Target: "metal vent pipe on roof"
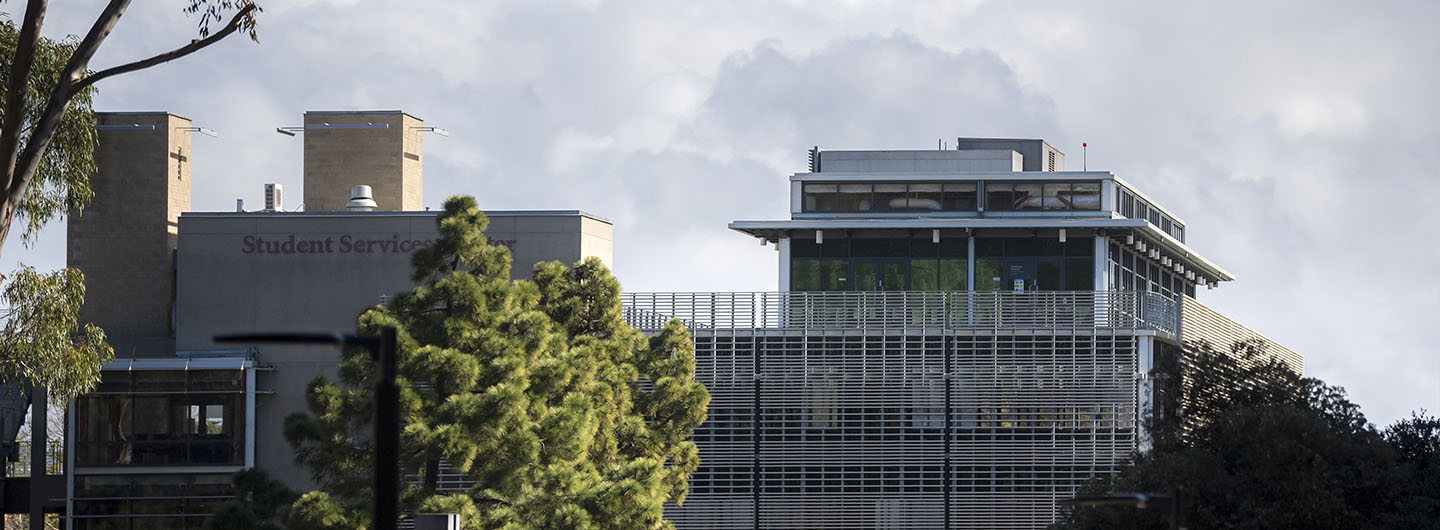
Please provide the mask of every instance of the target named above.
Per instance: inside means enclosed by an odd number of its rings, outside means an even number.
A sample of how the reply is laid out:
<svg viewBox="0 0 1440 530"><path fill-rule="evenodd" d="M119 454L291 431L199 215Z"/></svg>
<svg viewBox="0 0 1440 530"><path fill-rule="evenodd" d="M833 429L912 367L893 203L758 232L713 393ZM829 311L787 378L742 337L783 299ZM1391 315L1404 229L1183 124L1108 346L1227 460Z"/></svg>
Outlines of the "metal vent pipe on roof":
<svg viewBox="0 0 1440 530"><path fill-rule="evenodd" d="M352 211L373 211L379 206L374 200L371 186L365 185L357 185L352 188L352 196L346 206L347 210Z"/></svg>

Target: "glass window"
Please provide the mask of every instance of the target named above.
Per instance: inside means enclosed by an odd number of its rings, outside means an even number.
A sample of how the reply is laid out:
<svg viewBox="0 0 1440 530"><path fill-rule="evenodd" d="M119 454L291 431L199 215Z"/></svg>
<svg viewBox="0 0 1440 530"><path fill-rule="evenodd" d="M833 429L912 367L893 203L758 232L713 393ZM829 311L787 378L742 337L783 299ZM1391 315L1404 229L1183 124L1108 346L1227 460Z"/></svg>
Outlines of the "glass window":
<svg viewBox="0 0 1440 530"><path fill-rule="evenodd" d="M1124 216L1133 218L1135 211L1135 198L1128 190L1122 191L1121 214Z"/></svg>
<svg viewBox="0 0 1440 530"><path fill-rule="evenodd" d="M1001 265L1000 260L996 259L977 259L975 266L975 281L976 285L975 290L979 291L994 290L1000 290L1002 282Z"/></svg>
<svg viewBox="0 0 1440 530"><path fill-rule="evenodd" d="M803 211L834 211L839 209L840 200L838 194L838 186L834 184L803 184Z"/></svg>
<svg viewBox="0 0 1440 530"><path fill-rule="evenodd" d="M850 240L841 238L829 238L821 245L820 254L821 257L835 257L840 258L849 257L850 253Z"/></svg>
<svg viewBox="0 0 1440 530"><path fill-rule="evenodd" d="M941 257L968 257L969 249L969 243L968 238L954 237L950 238L942 238L939 251Z"/></svg>
<svg viewBox="0 0 1440 530"><path fill-rule="evenodd" d="M867 211L872 209L871 204L871 184L842 184L838 186L838 211Z"/></svg>
<svg viewBox="0 0 1440 530"><path fill-rule="evenodd" d="M1012 200L1012 209L1019 210L1037 210L1042 209L1042 202L1043 186L1039 183L1017 183L1013 185L1014 192Z"/></svg>
<svg viewBox="0 0 1440 530"><path fill-rule="evenodd" d="M998 183L986 182L984 187L986 196L985 208L989 210L1014 210L1014 204L1013 185L1006 183Z"/></svg>
<svg viewBox="0 0 1440 530"><path fill-rule="evenodd" d="M1182 244L1185 240L1185 230L1183 224L1175 223L1174 231L1174 235Z"/></svg>
<svg viewBox="0 0 1440 530"><path fill-rule="evenodd" d="M816 291L820 290L820 261L812 259L799 259L791 261L791 291Z"/></svg>
<svg viewBox="0 0 1440 530"><path fill-rule="evenodd" d="M1042 209L1051 210L1067 210L1073 208L1070 195L1072 186L1068 183L1047 183L1043 185Z"/></svg>
<svg viewBox="0 0 1440 530"><path fill-rule="evenodd" d="M1065 261L1065 290L1084 291L1089 291L1095 289L1093 277L1093 260L1089 258L1067 258Z"/></svg>
<svg viewBox="0 0 1440 530"><path fill-rule="evenodd" d="M820 257L820 248L813 239L808 239L790 238L790 249L792 258L813 258Z"/></svg>
<svg viewBox="0 0 1440 530"><path fill-rule="evenodd" d="M906 184L874 184L873 205L872 210L888 211L901 210L907 209Z"/></svg>
<svg viewBox="0 0 1440 530"><path fill-rule="evenodd" d="M1094 239L1087 237L1070 237L1063 245L1065 256L1094 256Z"/></svg>
<svg viewBox="0 0 1440 530"><path fill-rule="evenodd" d="M975 211L977 206L977 199L976 184L972 182L965 183L947 183L943 185L943 209L947 211Z"/></svg>
<svg viewBox="0 0 1440 530"><path fill-rule="evenodd" d="M907 209L911 210L928 211L938 211L943 208L942 193L942 185L937 183L931 183L927 184L910 184L908 193L909 195Z"/></svg>
<svg viewBox="0 0 1440 530"><path fill-rule="evenodd" d="M933 243L931 239L921 239L918 238L910 240L909 256L913 258L916 257L937 257L941 246L942 245Z"/></svg>
<svg viewBox="0 0 1440 530"><path fill-rule="evenodd" d="M848 274L849 264L848 260L840 259L827 259L821 261L821 290L826 291L845 291L849 290L849 281Z"/></svg>
<svg viewBox="0 0 1440 530"><path fill-rule="evenodd" d="M1079 210L1100 210L1101 203L1100 194L1100 184L1097 182L1087 182L1083 183L1073 183L1070 202L1073 208Z"/></svg>
<svg viewBox="0 0 1440 530"><path fill-rule="evenodd" d="M191 391L231 391L240 392L244 390L244 372L240 370L196 370L189 372Z"/></svg>
<svg viewBox="0 0 1440 530"><path fill-rule="evenodd" d="M170 391L183 392L186 384L186 375L184 371L134 371L134 391L139 392L166 392Z"/></svg>
<svg viewBox="0 0 1440 530"><path fill-rule="evenodd" d="M1037 259L1037 286L1039 290L1047 291L1060 290L1063 284L1062 279L1061 259Z"/></svg>
<svg viewBox="0 0 1440 530"><path fill-rule="evenodd" d="M911 285L910 289L918 291L930 291L939 289L938 261L934 259L912 259L910 263Z"/></svg>
<svg viewBox="0 0 1440 530"><path fill-rule="evenodd" d="M996 238L977 238L975 241L976 257L1000 257L1004 256L1004 239Z"/></svg>
<svg viewBox="0 0 1440 530"><path fill-rule="evenodd" d="M968 277L967 260L963 259L943 259L939 261L939 278L938 289L948 291L963 291L968 289L967 282Z"/></svg>
<svg viewBox="0 0 1440 530"><path fill-rule="evenodd" d="M857 257L909 257L909 240L903 239L853 239L851 243L851 255Z"/></svg>

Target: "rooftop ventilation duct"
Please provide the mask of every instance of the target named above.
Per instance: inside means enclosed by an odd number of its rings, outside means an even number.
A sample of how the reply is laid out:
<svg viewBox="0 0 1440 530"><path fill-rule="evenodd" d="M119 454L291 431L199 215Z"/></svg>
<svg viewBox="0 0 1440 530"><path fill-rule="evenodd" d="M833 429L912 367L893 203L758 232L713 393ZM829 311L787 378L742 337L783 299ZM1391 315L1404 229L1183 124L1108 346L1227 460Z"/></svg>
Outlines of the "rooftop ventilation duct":
<svg viewBox="0 0 1440 530"><path fill-rule="evenodd" d="M264 186L265 210L273 212L279 211L283 211L283 187L277 183L266 183Z"/></svg>
<svg viewBox="0 0 1440 530"><path fill-rule="evenodd" d="M367 185L357 185L352 188L352 196L346 206L347 210L352 211L374 211L378 206L374 200L371 187Z"/></svg>

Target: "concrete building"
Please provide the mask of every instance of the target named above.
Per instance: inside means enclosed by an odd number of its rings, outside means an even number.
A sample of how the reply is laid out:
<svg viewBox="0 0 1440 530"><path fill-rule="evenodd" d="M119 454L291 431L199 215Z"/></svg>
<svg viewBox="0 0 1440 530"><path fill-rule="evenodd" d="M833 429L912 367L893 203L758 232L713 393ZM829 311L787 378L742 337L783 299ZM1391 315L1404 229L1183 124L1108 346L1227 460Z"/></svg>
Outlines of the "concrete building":
<svg viewBox="0 0 1440 530"><path fill-rule="evenodd" d="M311 485L307 473L293 464L293 452L283 438L283 418L304 408L305 385L318 374L334 378L339 353L323 347L271 346L243 349L215 345L213 335L244 332L353 330L356 315L395 292L410 288L410 251L430 244L437 236L435 213L421 210L419 119L398 112L306 113L305 142L305 211L189 212L188 120L166 113L102 113L95 202L69 225L69 262L92 278L82 321L101 324L116 345L117 361L105 367L99 389L76 400L66 441L69 529L198 528L213 508L233 496L229 475L244 467L258 467L299 489ZM513 278L527 277L536 262L554 260L570 263L593 256L611 265L611 223L584 211L549 211L488 211L490 243L509 247L514 260ZM378 211L347 211L345 207L355 185L372 186ZM334 127L362 123L385 123L386 127Z"/></svg>
<svg viewBox="0 0 1440 530"><path fill-rule="evenodd" d="M1162 402L1154 375L1157 360L1199 348L1245 341L1303 371L1302 357L1196 302L1196 287L1232 280L1229 273L1186 244L1185 221L1109 171L1065 171L1063 155L1042 140L957 139L955 151L811 151L811 170L790 176L790 219L731 222L730 227L777 249L780 293L628 293L624 302L631 323L653 332L671 316L685 320L697 345L697 375L711 391L709 418L694 434L702 457L685 504L666 513L681 528L1044 528L1060 514L1058 503L1094 476L1115 473L1133 452L1147 447L1146 420Z"/></svg>

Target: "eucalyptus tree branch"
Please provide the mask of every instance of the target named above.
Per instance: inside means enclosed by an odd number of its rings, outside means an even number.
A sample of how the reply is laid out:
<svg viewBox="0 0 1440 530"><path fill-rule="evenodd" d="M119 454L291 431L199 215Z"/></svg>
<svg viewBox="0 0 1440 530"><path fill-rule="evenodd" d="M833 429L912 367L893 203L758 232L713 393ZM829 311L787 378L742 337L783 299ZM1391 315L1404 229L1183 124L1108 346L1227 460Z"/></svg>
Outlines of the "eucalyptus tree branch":
<svg viewBox="0 0 1440 530"><path fill-rule="evenodd" d="M206 38L193 41L188 45L141 60L103 70L85 77L74 84L72 92L77 92L99 81L112 76L148 68L166 62L183 57L218 42L230 34L239 30L246 16L258 7L254 4L250 4L238 11L227 25L219 31Z"/></svg>
<svg viewBox="0 0 1440 530"><path fill-rule="evenodd" d="M35 48L39 40L39 28L42 23L47 4L46 0L29 0L24 16L15 54L10 69L3 106L5 119L0 130L0 156L4 157L5 174L2 189L7 190L11 187L14 176L14 169L18 155L21 130L26 121L24 115L24 103L30 72L33 64Z"/></svg>

